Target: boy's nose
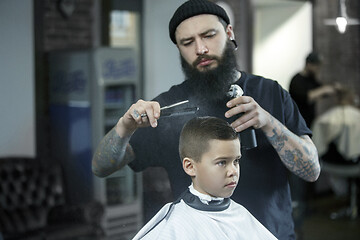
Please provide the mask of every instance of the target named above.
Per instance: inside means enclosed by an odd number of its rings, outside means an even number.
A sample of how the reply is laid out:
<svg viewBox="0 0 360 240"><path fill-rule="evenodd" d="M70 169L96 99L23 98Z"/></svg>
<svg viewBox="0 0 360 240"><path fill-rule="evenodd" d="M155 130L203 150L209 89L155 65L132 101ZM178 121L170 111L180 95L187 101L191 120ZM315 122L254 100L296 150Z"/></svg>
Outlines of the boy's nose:
<svg viewBox="0 0 360 240"><path fill-rule="evenodd" d="M232 166L229 166L228 171L228 176L235 176L233 175L237 176L239 173L239 167L234 165L230 165Z"/></svg>

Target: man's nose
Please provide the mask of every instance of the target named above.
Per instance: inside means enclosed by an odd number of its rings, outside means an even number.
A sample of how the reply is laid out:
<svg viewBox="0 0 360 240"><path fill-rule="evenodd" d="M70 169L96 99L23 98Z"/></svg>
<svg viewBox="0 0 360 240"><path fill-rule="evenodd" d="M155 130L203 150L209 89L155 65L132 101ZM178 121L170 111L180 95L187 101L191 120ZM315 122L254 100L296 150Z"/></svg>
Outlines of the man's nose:
<svg viewBox="0 0 360 240"><path fill-rule="evenodd" d="M198 55L202 55L208 53L208 49L204 43L201 39L197 39L199 40L196 40L196 54Z"/></svg>

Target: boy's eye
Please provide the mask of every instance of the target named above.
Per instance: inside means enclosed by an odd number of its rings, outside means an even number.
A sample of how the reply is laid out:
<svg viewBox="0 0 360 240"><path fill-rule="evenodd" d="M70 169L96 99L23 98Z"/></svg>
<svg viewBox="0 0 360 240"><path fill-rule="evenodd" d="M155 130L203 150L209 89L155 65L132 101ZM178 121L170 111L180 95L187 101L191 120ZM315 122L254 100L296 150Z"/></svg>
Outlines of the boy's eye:
<svg viewBox="0 0 360 240"><path fill-rule="evenodd" d="M235 158L234 163L235 165L239 165L240 163L240 158L236 159Z"/></svg>
<svg viewBox="0 0 360 240"><path fill-rule="evenodd" d="M226 165L226 161L221 161L216 164L220 166L225 166Z"/></svg>

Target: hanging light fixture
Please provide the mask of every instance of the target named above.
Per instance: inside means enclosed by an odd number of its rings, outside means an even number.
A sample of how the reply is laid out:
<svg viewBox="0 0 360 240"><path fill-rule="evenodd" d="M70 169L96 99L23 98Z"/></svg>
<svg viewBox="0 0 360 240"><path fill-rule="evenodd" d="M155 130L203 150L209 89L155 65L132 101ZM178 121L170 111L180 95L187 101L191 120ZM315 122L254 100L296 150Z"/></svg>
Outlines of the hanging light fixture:
<svg viewBox="0 0 360 240"><path fill-rule="evenodd" d="M348 25L359 25L360 23L359 19L349 18L346 11L346 7L345 0L339 0L338 11L338 16L334 19L325 19L324 22L325 25L331 25L336 26L339 33L344 34L346 31Z"/></svg>

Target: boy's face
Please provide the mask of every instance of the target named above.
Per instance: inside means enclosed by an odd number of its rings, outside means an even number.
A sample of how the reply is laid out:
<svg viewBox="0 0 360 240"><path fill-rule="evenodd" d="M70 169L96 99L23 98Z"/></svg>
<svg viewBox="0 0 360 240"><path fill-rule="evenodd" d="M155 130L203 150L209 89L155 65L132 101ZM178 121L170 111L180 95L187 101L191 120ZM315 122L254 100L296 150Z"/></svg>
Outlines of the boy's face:
<svg viewBox="0 0 360 240"><path fill-rule="evenodd" d="M193 184L195 189L200 192L215 197L221 197L226 198L232 195L238 183L240 170L239 163L241 156L239 139L231 140L214 140L209 140L209 151L203 154L200 161L198 162L193 161Z"/></svg>

